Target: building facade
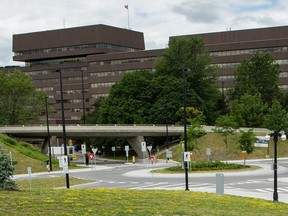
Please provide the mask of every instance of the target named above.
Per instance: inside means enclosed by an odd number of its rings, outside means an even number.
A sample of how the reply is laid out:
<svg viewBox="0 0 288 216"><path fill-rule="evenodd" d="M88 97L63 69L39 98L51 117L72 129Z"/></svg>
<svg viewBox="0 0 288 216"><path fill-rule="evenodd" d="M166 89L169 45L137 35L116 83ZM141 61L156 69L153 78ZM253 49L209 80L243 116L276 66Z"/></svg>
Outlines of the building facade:
<svg viewBox="0 0 288 216"><path fill-rule="evenodd" d="M61 70L64 94L65 117L68 124L79 123L83 113L89 111L97 98L107 96L112 85L120 80L124 74L143 69L153 71L155 59L164 54L165 49L151 50L145 50L143 33L104 25L89 26L32 33L13 35L13 44L14 60L24 62L26 66L19 69L31 77L37 89L45 91L53 108L50 118L50 123L61 123L61 106L59 73L54 73L57 69ZM199 37L203 39L206 47L213 57L215 63L218 67L217 73L218 77L217 84L220 90L224 91L233 86L233 74L236 67L245 59L249 59L258 52L263 53L267 52L273 55L276 61L281 67L280 87L286 91L288 87L288 26L277 27L201 34L186 35L178 37Z"/></svg>

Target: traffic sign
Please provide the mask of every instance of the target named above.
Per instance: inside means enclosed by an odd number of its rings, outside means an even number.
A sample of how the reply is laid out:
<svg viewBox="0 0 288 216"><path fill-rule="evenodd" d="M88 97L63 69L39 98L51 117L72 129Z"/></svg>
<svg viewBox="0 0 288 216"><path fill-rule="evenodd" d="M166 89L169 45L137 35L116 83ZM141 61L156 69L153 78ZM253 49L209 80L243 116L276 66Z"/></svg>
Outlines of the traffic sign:
<svg viewBox="0 0 288 216"><path fill-rule="evenodd" d="M152 145L148 146L147 147L147 148L151 154L152 146Z"/></svg>
<svg viewBox="0 0 288 216"><path fill-rule="evenodd" d="M167 149L166 154L166 158L172 158L172 151L168 151Z"/></svg>
<svg viewBox="0 0 288 216"><path fill-rule="evenodd" d="M86 144L81 144L81 148L82 154L86 154Z"/></svg>
<svg viewBox="0 0 288 216"><path fill-rule="evenodd" d="M242 158L246 158L247 156L247 152L246 151L242 151L240 155Z"/></svg>
<svg viewBox="0 0 288 216"><path fill-rule="evenodd" d="M92 161L94 158L94 154L90 153L88 155L90 160Z"/></svg>
<svg viewBox="0 0 288 216"><path fill-rule="evenodd" d="M184 152L184 161L186 162L190 161L190 152Z"/></svg>
<svg viewBox="0 0 288 216"><path fill-rule="evenodd" d="M129 145L125 145L125 151L129 151Z"/></svg>
<svg viewBox="0 0 288 216"><path fill-rule="evenodd" d="M146 152L146 142L141 142L142 152Z"/></svg>
<svg viewBox="0 0 288 216"><path fill-rule="evenodd" d="M99 148L92 148L92 151L95 155L96 153L98 149Z"/></svg>
<svg viewBox="0 0 288 216"><path fill-rule="evenodd" d="M64 155L66 156L62 156L62 158L63 164L62 162L63 167L67 166L68 168L68 156Z"/></svg>

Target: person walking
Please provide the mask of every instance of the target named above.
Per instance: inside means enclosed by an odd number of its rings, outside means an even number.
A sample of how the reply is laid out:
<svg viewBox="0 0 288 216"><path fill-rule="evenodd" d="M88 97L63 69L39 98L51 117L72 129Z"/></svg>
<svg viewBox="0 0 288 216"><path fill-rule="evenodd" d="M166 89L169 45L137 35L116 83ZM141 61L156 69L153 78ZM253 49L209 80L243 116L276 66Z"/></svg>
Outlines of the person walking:
<svg viewBox="0 0 288 216"><path fill-rule="evenodd" d="M50 168L49 159L47 159L46 162L46 167L48 171L49 172L50 172Z"/></svg>

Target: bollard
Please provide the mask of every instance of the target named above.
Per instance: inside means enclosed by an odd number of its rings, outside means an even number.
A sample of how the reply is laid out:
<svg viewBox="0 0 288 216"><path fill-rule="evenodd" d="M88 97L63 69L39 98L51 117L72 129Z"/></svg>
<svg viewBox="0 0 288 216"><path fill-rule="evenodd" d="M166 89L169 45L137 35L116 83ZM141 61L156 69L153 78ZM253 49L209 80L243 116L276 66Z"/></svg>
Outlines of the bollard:
<svg viewBox="0 0 288 216"><path fill-rule="evenodd" d="M216 194L219 195L223 195L224 193L224 174L218 173L216 175Z"/></svg>
<svg viewBox="0 0 288 216"><path fill-rule="evenodd" d="M132 156L132 161L134 165L135 163L135 156Z"/></svg>

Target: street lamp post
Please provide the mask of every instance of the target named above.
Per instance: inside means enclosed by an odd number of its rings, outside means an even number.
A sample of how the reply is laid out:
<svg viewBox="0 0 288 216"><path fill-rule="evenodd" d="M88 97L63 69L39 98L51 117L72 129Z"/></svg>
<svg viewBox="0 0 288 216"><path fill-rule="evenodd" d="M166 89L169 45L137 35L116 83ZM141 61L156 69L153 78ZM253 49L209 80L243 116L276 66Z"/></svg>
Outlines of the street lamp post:
<svg viewBox="0 0 288 216"><path fill-rule="evenodd" d="M183 82L182 86L183 90L183 104L184 112L183 116L184 120L184 152L187 152L187 116L186 109L187 105L186 96L186 78L185 73L188 71L192 71L189 69L182 69ZM185 190L189 190L188 181L188 165L187 161L184 161L185 177Z"/></svg>
<svg viewBox="0 0 288 216"><path fill-rule="evenodd" d="M51 151L50 136L49 126L48 109L48 105L47 101L48 97L46 95L45 97L45 102L46 112L46 116L47 132L48 143L49 157L49 168L51 172L52 170L52 166L51 155Z"/></svg>
<svg viewBox="0 0 288 216"><path fill-rule="evenodd" d="M86 116L85 109L85 103L84 99L85 101L84 95L85 91L84 90L84 83L83 70L81 70L81 74L82 88L82 100L83 114L83 121L85 125L86 121L86 117L85 114Z"/></svg>
<svg viewBox="0 0 288 216"><path fill-rule="evenodd" d="M64 107L63 92L62 75L61 69L57 69L56 72L58 72L60 77L60 86L61 102L62 119L63 130L63 134L64 150L64 155L67 156L67 150L66 135L65 120ZM66 187L69 188L70 188L69 183L69 174L67 171L66 176Z"/></svg>
<svg viewBox="0 0 288 216"><path fill-rule="evenodd" d="M278 198L277 183L277 167L278 169L277 160L277 148L278 136L282 135L281 136L281 138L283 141L286 140L286 136L283 132L282 134L277 131L272 132L274 133L268 134L266 136L268 139L271 136L273 136L274 146L274 160L273 164L274 176L274 187L273 198L273 202L278 202Z"/></svg>

